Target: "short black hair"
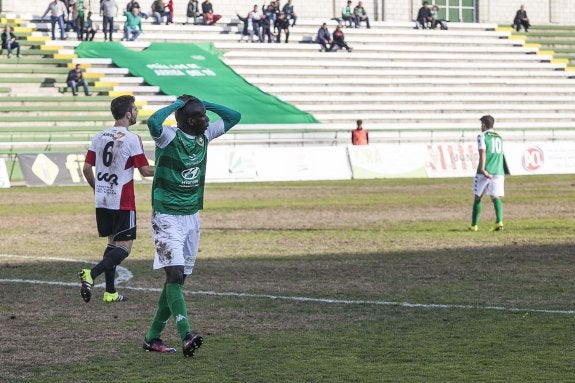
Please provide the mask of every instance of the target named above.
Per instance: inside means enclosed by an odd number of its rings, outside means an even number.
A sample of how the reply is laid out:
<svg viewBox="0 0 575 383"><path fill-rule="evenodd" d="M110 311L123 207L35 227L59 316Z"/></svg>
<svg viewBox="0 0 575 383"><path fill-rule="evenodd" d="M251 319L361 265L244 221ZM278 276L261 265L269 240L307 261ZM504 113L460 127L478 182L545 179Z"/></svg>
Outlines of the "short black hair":
<svg viewBox="0 0 575 383"><path fill-rule="evenodd" d="M188 126L188 118L193 116L193 111L191 106L197 103L202 103L198 98L194 97L190 97L187 101L184 107L177 109L175 113L175 117L177 122L177 127L183 127Z"/></svg>
<svg viewBox="0 0 575 383"><path fill-rule="evenodd" d="M494 118L490 115L485 115L480 118L480 120L488 129L492 129L494 125Z"/></svg>
<svg viewBox="0 0 575 383"><path fill-rule="evenodd" d="M112 100L111 105L111 111L113 116L116 121L123 118L127 112L131 111L132 106L135 102L135 97L131 95L122 95Z"/></svg>

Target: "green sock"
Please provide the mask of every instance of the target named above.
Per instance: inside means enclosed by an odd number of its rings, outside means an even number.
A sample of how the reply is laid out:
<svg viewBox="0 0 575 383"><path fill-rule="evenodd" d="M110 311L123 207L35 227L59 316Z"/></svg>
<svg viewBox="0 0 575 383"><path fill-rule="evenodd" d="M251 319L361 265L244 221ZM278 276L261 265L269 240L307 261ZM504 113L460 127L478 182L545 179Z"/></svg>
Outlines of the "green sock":
<svg viewBox="0 0 575 383"><path fill-rule="evenodd" d="M177 328L182 340L184 339L186 335L190 332L190 328L189 323L187 317L187 309L181 285L172 283L172 284L165 284L167 302L170 308L172 315L176 322Z"/></svg>
<svg viewBox="0 0 575 383"><path fill-rule="evenodd" d="M474 201L472 213L472 218L471 225L474 226L478 224L478 223L482 208L482 200L476 200L478 199L474 200Z"/></svg>
<svg viewBox="0 0 575 383"><path fill-rule="evenodd" d="M503 204L501 198L494 198L493 201L494 206L495 210L496 218L496 223L502 222L503 220Z"/></svg>
<svg viewBox="0 0 575 383"><path fill-rule="evenodd" d="M166 295L166 286L164 285L157 304L157 309L151 326L146 335L146 340L152 340L160 337L161 332L163 331L171 315L171 312L167 302Z"/></svg>

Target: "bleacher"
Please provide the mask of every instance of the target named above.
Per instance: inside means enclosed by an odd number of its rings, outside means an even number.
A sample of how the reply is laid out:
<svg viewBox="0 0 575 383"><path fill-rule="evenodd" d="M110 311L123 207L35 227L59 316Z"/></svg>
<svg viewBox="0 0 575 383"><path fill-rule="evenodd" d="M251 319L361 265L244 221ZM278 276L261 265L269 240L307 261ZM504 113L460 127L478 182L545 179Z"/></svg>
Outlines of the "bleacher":
<svg viewBox="0 0 575 383"><path fill-rule="evenodd" d="M527 137L550 138L571 137L575 131L571 103L575 97L575 79L566 59L557 59L554 54L497 25L451 23L448 31L413 29L413 24L402 22L373 22L371 29L344 29L347 41L355 51L319 52L319 45L313 43L317 29L326 20L298 20L298 25L291 30L289 44L278 44L238 42L242 25L235 19L222 20L215 26L187 25L176 19L173 25L152 25L148 20L138 41L122 43L132 49L144 49L152 42L213 42L226 63L253 85L315 116L321 124L277 125L238 125L219 143L282 144L347 144L356 119L363 119L371 141L457 139L475 136L479 128L478 119L485 114L495 115L498 129L507 129L506 137ZM49 22L34 20L3 20L20 26L15 30L22 42L22 59L1 57L0 64L0 96L3 102L0 112L0 151L9 151L29 141L28 148L51 146L71 147L76 142L87 142L95 130L110 123L109 100L122 93L136 94L143 119L133 129L145 133L145 118L176 97L161 94L158 87L146 85L143 79L130 76L127 68L115 68L109 59L84 59L76 57L74 49L78 42L71 31L65 41L49 39ZM78 62L85 68L93 97L71 96L65 84L66 72ZM99 30L95 40L104 40ZM329 21L331 32L336 21ZM119 31L114 38L121 39Z"/></svg>

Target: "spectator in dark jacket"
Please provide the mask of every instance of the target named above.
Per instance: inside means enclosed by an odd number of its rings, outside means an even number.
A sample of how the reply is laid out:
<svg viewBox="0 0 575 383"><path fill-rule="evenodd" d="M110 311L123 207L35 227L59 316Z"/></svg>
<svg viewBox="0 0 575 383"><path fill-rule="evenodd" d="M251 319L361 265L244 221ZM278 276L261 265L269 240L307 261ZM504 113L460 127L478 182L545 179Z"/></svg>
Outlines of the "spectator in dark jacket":
<svg viewBox="0 0 575 383"><path fill-rule="evenodd" d="M329 50L332 50L335 46L336 45L341 49L345 48L350 53L353 49L347 45L347 44L344 39L344 34L341 28L341 25L338 25L333 33L333 42L332 42Z"/></svg>
<svg viewBox="0 0 575 383"><path fill-rule="evenodd" d="M74 96L78 95L77 89L78 85L82 85L86 96L91 96L88 89L87 82L84 80L80 64L76 64L75 68L69 71L67 78L67 85L71 87Z"/></svg>
<svg viewBox="0 0 575 383"><path fill-rule="evenodd" d="M321 45L320 53L322 51L330 51L330 48L327 46L331 44L331 35L327 27L327 23L323 23L319 30L318 30L316 39L317 43Z"/></svg>
<svg viewBox="0 0 575 383"><path fill-rule="evenodd" d="M16 47L16 53L17 57L20 57L20 45L17 41L15 36L10 26L6 26L2 34L1 35L2 49L7 49L7 55L9 59L12 55L12 50Z"/></svg>
<svg viewBox="0 0 575 383"><path fill-rule="evenodd" d="M419 9L416 21L416 27L419 29L426 29L431 27L432 19L432 14L430 8L429 10L429 5L428 1L423 1L422 5L423 6Z"/></svg>
<svg viewBox="0 0 575 383"><path fill-rule="evenodd" d="M516 13L516 15L514 21L514 25L517 32L519 32L522 25L526 33L527 32L530 26L529 20L524 6L525 5L521 5L519 10Z"/></svg>
<svg viewBox="0 0 575 383"><path fill-rule="evenodd" d="M277 35L276 42L279 43L281 42L281 35L282 31L285 32L286 37L285 38L285 43L288 43L289 35L289 20L288 20L283 12L280 12L274 24L274 26L277 31Z"/></svg>

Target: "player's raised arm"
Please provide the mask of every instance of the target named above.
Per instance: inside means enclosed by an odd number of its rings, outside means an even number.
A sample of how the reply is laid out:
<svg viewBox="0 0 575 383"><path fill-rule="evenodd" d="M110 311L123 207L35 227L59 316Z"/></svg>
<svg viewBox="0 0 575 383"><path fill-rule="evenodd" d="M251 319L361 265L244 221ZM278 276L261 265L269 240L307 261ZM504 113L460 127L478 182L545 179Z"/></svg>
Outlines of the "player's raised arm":
<svg viewBox="0 0 575 383"><path fill-rule="evenodd" d="M185 105L184 101L178 99L169 105L156 111L156 112L151 115L147 122L148 128L152 137L156 138L160 137L163 129L163 124L166 119L174 112Z"/></svg>
<svg viewBox="0 0 575 383"><path fill-rule="evenodd" d="M221 117L224 123L224 131L226 132L234 126L239 122L241 118L241 114L234 110L224 106L206 101L202 101L206 109L217 114L220 118Z"/></svg>

